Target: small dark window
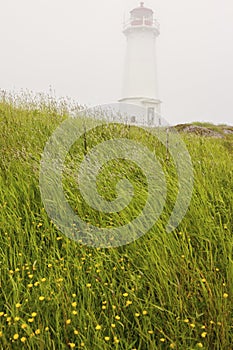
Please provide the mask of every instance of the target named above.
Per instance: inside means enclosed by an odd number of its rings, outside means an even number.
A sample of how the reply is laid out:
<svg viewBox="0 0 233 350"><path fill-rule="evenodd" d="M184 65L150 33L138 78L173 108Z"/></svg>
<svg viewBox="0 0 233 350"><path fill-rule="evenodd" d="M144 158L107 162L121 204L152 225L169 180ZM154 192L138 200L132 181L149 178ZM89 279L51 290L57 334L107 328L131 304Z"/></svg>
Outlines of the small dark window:
<svg viewBox="0 0 233 350"><path fill-rule="evenodd" d="M133 116L131 118L131 123L135 123L136 122L136 118L137 117Z"/></svg>

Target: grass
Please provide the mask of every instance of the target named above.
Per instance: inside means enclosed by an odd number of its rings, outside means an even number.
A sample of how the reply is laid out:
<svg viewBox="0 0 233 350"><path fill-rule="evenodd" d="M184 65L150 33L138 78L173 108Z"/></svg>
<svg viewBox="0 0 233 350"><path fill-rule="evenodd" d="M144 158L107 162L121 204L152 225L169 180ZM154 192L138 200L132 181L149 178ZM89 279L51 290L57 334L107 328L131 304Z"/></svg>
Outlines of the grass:
<svg viewBox="0 0 233 350"><path fill-rule="evenodd" d="M106 198L110 200L115 198L115 185L123 173L134 185L137 197L131 207L119 214L109 215L92 210L83 202L74 180L74 164L79 164L86 151L102 140L119 135L140 141L157 154L165 173L168 184L167 204L161 218L147 234L131 244L117 248L104 249L87 247L67 238L55 226L47 215L40 197L39 182L39 169L41 157L46 141L60 123L67 118L66 110L57 110L57 106L15 105L14 101L1 100L0 107L1 139L0 176L0 266L1 271L0 310L0 349L79 349L94 350L116 349L121 350L188 349L232 349L233 339L233 264L232 244L233 220L233 202L232 135L226 135L221 139L181 134L191 155L194 168L195 180L192 200L187 214L174 233L166 234L164 223L167 219L175 201L177 190L177 181L172 160L166 161L166 151L154 137L148 137L146 132L139 135L137 129L119 126L87 134L86 150L82 139L71 149L66 161L68 171L64 175L63 181L67 198L72 206L86 222L104 227L115 227L132 219L140 210L146 195L146 184L142 172L130 162L121 161L109 163L98 181L99 191L103 191ZM114 174L112 182L108 178L110 173Z"/></svg>

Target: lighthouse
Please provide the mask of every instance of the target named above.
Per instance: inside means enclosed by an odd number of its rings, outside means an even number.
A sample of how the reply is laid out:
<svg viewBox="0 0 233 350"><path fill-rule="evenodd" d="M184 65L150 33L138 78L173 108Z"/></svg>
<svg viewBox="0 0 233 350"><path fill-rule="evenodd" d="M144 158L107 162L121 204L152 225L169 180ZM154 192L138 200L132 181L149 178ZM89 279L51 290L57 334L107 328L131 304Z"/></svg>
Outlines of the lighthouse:
<svg viewBox="0 0 233 350"><path fill-rule="evenodd" d="M152 9L145 7L142 1L139 6L133 9L130 13L130 18L124 23L123 32L127 39L127 43L123 83L122 98L118 101L127 104L132 104L144 107L145 113L143 116L132 116L131 122L138 125L143 124L143 125L154 126L160 124L161 102L158 97L157 73L156 60L156 40L160 33L159 26Z"/></svg>

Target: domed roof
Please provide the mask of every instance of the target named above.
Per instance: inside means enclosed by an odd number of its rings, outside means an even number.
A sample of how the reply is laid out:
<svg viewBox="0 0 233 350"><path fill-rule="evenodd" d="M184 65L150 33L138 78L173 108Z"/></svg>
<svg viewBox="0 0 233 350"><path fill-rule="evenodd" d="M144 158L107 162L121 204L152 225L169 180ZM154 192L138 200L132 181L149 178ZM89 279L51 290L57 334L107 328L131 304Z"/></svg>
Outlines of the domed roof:
<svg viewBox="0 0 233 350"><path fill-rule="evenodd" d="M131 15L138 14L143 14L141 15L149 14L153 14L153 10L149 8L144 7L144 2L140 2L140 6L130 11Z"/></svg>

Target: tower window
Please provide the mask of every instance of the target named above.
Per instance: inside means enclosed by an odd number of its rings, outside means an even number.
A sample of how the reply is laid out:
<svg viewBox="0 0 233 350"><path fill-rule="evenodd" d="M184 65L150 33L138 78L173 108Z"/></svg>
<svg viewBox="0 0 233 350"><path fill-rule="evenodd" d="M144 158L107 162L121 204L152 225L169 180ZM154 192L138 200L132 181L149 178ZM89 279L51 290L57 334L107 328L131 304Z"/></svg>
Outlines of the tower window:
<svg viewBox="0 0 233 350"><path fill-rule="evenodd" d="M147 111L147 116L148 124L150 125L154 124L155 116L155 108L153 107L149 107Z"/></svg>

